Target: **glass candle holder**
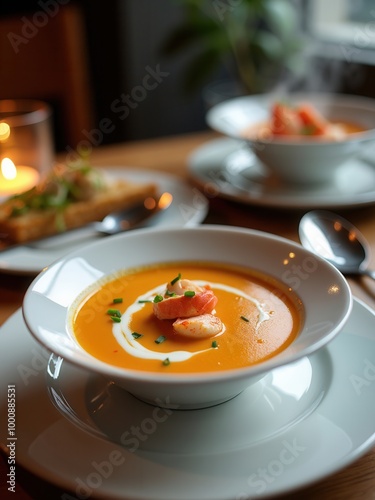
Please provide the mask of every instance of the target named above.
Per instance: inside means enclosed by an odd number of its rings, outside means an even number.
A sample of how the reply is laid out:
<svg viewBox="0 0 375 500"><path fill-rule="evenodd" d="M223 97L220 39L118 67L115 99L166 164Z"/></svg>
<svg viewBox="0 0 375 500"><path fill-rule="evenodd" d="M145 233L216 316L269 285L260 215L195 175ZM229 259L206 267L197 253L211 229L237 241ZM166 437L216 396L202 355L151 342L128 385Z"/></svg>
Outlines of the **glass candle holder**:
<svg viewBox="0 0 375 500"><path fill-rule="evenodd" d="M22 193L34 187L39 181L42 175L50 169L54 160L54 150L51 121L51 109L45 102L31 100L0 100L0 198Z"/></svg>

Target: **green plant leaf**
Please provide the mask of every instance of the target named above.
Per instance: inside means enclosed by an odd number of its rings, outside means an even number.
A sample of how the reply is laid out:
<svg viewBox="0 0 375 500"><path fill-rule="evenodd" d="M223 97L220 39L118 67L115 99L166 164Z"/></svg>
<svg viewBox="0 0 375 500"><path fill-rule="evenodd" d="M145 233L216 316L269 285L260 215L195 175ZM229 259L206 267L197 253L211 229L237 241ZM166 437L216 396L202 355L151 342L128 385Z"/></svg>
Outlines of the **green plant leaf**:
<svg viewBox="0 0 375 500"><path fill-rule="evenodd" d="M185 91L190 92L196 90L204 84L212 74L222 60L222 55L217 50L209 49L203 52L194 59L188 66L185 73Z"/></svg>
<svg viewBox="0 0 375 500"><path fill-rule="evenodd" d="M188 20L176 27L168 36L162 45L161 48L162 53L169 55L177 53L194 45L203 44L209 44L211 40L217 39L223 36L223 30L217 23L210 19L205 17L201 17L193 21L192 20Z"/></svg>
<svg viewBox="0 0 375 500"><path fill-rule="evenodd" d="M270 78L273 82L283 68L298 67L298 60L296 56L303 48L298 28L298 13L291 0L174 0L184 7L184 20L168 37L164 46L164 54L174 54L193 49L193 54L199 54L192 61L185 73L186 89L196 89L206 81L220 66L235 67L241 83L252 93L265 88L265 78Z"/></svg>
<svg viewBox="0 0 375 500"><path fill-rule="evenodd" d="M253 41L254 47L258 47L263 57L266 57L270 60L279 61L283 56L283 49L281 44L279 38L272 33L270 33L263 31L259 31L255 37Z"/></svg>
<svg viewBox="0 0 375 500"><path fill-rule="evenodd" d="M295 36L298 29L298 18L296 9L293 6L290 1L284 0L266 0L263 5L264 17L271 31L278 35L282 39L287 39Z"/></svg>

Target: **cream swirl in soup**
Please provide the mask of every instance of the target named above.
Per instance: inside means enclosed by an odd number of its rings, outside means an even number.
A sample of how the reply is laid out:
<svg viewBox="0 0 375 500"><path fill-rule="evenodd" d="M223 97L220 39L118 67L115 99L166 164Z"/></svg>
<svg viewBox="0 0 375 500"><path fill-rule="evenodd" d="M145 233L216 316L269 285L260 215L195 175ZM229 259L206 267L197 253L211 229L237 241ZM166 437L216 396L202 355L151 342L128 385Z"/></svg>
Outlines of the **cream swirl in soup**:
<svg viewBox="0 0 375 500"><path fill-rule="evenodd" d="M302 313L297 297L288 289L270 277L237 266L196 262L177 262L129 270L101 281L80 297L72 311L72 329L79 344L90 354L107 363L129 369L162 372L192 373L232 369L256 364L278 354L292 342L300 329ZM179 318L180 309L166 319L155 313L158 302L174 306L180 302L173 288L167 286L177 278L185 279L185 287L194 289L181 290L184 305L202 293L202 300L210 300L210 306L202 310L190 307L186 316ZM211 294L216 298L212 302Z"/></svg>

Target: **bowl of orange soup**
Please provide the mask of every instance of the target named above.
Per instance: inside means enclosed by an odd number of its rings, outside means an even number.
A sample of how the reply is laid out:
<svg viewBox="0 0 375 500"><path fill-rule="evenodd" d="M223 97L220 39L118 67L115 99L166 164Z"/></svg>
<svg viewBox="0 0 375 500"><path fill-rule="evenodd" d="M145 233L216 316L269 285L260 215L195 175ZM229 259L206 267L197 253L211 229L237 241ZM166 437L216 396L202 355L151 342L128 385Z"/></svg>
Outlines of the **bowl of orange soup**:
<svg viewBox="0 0 375 500"><path fill-rule="evenodd" d="M180 409L206 407L229 400L260 379L271 370L309 355L326 345L342 328L348 317L352 302L350 290L345 279L333 266L297 244L273 235L247 229L213 225L206 225L194 228L144 229L110 237L65 256L48 267L32 282L24 298L23 313L27 327L41 344L64 359L92 372L103 375L135 396L154 405Z"/></svg>
<svg viewBox="0 0 375 500"><path fill-rule="evenodd" d="M340 172L340 168L357 156L375 140L375 101L369 98L339 94L306 93L276 94L277 93L239 97L223 102L210 109L206 116L207 123L213 129L225 135L239 140L239 146L248 146L255 155L266 174L272 176L277 180L290 184L315 184L332 182Z"/></svg>

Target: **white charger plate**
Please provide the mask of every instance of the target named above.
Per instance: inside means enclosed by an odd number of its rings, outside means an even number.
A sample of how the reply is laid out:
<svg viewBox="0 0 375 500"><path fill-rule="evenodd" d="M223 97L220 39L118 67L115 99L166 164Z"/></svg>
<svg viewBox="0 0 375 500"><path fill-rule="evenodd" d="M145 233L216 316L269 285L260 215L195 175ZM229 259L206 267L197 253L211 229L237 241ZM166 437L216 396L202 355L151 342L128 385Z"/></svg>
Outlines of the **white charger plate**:
<svg viewBox="0 0 375 500"><path fill-rule="evenodd" d="M242 500L265 497L289 492L317 481L343 468L364 454L375 443L375 383L374 379L375 359L375 313L356 299L350 317L342 332L326 347L296 364L273 371L257 384L229 402L213 408L168 414L124 394L122 399L117 389L106 386L101 379L73 367L61 359L48 362L50 354L39 346L28 332L19 310L0 329L0 352L6 353L0 364L0 411L2 422L6 422L7 404L7 384L16 386L17 440L16 450L18 463L37 475L77 495L101 496L108 499L179 500ZM0 442L7 443L6 425L0 427ZM46 384L54 402L47 396Z"/></svg>
<svg viewBox="0 0 375 500"><path fill-rule="evenodd" d="M127 168L106 168L105 171L111 179L123 179L138 183L154 182L159 186L160 192L167 191L173 195L173 201L166 211L147 222L147 226L157 226L164 227L168 226L189 227L197 225L203 221L208 211L208 201L198 189L186 183L176 176L144 169ZM87 227L73 232L60 235L50 241L42 243L35 242L10 250L0 252L0 271L16 274L38 274L42 269L68 252L75 250L81 246L98 240L101 236L97 234L91 229Z"/></svg>
<svg viewBox="0 0 375 500"><path fill-rule="evenodd" d="M243 203L261 206L292 209L333 208L351 208L375 204L375 163L371 163L370 151L361 159L353 159L344 164L337 172L333 182L317 186L288 185L268 174L245 142L228 138L220 138L208 142L196 149L189 158L188 166L191 178L205 193L209 193L211 197L218 196Z"/></svg>

